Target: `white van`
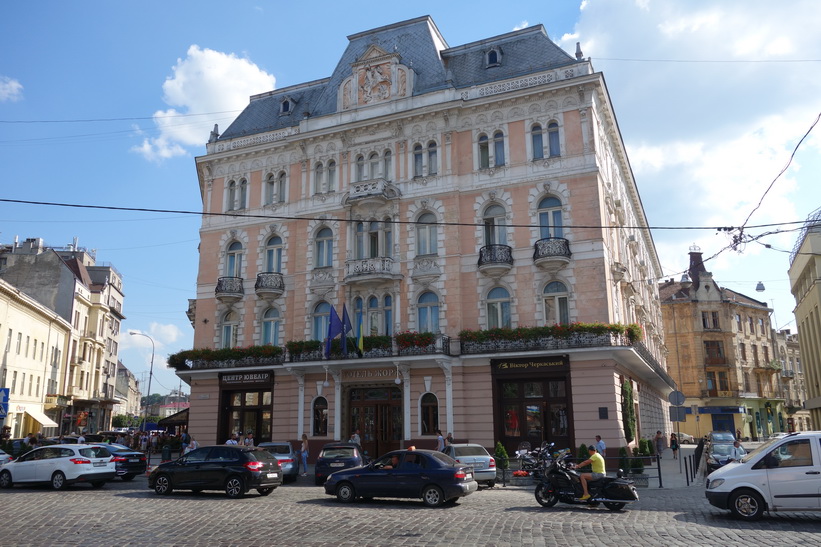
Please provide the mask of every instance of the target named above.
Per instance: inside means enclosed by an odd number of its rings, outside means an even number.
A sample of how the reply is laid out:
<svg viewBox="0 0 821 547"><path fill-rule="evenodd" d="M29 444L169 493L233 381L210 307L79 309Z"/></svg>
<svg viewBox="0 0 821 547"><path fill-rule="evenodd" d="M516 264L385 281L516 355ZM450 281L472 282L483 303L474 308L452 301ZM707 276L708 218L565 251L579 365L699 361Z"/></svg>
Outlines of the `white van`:
<svg viewBox="0 0 821 547"><path fill-rule="evenodd" d="M767 511L821 511L821 431L795 433L779 438L771 439L742 458L741 462L732 462L711 473L707 478L706 497L710 504L721 509L729 509L736 517L747 520L757 520Z"/></svg>

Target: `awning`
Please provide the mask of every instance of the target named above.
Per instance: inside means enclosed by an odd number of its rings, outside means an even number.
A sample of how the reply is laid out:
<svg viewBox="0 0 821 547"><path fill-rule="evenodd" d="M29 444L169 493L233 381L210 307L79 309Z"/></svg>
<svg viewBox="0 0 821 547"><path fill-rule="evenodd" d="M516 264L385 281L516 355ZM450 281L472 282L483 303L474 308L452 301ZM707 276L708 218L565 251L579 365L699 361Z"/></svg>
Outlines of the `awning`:
<svg viewBox="0 0 821 547"><path fill-rule="evenodd" d="M25 412L44 427L58 427L58 424L49 418L43 413L37 410L27 409L26 408Z"/></svg>
<svg viewBox="0 0 821 547"><path fill-rule="evenodd" d="M189 416L189 409L187 408L180 411L165 418L158 420L157 424L164 427L168 426L187 425Z"/></svg>

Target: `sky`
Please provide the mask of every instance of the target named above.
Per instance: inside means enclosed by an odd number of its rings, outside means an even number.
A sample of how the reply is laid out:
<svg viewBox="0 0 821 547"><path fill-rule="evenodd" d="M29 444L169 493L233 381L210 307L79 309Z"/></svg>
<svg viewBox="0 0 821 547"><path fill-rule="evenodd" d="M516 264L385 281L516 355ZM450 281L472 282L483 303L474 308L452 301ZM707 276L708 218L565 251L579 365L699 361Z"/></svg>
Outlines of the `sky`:
<svg viewBox="0 0 821 547"><path fill-rule="evenodd" d="M63 247L77 238L80 246L95 250L98 262L113 264L124 278L124 333L132 329L150 336L121 336L120 359L143 382L147 381L154 343L153 394L187 388L165 364L166 356L193 345L193 330L184 312L196 292L199 216L181 212L202 210L194 157L201 156L214 123L223 131L247 104L251 95L330 76L347 44L347 35L429 14L451 48L540 23L554 42L573 55L577 41L597 72L603 73L665 276L678 279L688 265L689 247L697 245L707 260L705 265L719 284L767 303L773 308L773 326L796 330L787 270L800 223L821 206L821 128L813 126L821 112L821 11L816 0L795 0L780 4L767 0L589 0L475 1L470 4L418 1L410 3L356 4L319 1L305 13L300 4L266 1L129 2L45 0L40 2L4 2L0 4L0 160L4 178L0 192L0 200L0 243L39 236L50 246ZM52 206L43 202L183 211L163 213ZM741 232L743 242L729 246ZM754 290L760 280L766 291Z"/></svg>

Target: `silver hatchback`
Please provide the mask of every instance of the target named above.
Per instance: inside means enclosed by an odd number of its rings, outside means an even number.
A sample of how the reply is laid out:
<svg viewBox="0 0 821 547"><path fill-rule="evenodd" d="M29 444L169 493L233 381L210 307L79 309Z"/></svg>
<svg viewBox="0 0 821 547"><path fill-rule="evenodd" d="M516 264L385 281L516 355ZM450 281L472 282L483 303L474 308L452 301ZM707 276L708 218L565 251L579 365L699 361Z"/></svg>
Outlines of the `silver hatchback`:
<svg viewBox="0 0 821 547"><path fill-rule="evenodd" d="M469 443L463 444L452 444L446 447L444 452L461 464L473 466L474 472L474 478L477 482L486 484L489 487L494 487L496 480L496 464L495 460L482 445Z"/></svg>
<svg viewBox="0 0 821 547"><path fill-rule="evenodd" d="M268 442L260 443L258 446L265 449L275 457L279 462L282 472L284 482L294 481L298 478L299 456L295 451L291 443L283 441L281 442Z"/></svg>

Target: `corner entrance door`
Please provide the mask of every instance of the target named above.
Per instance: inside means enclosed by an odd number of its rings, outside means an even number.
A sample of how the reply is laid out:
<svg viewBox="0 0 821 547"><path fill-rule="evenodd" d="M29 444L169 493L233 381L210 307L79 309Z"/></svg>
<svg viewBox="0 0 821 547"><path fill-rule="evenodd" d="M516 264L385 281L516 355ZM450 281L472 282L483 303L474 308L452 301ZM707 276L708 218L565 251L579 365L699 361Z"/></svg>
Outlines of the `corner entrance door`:
<svg viewBox="0 0 821 547"><path fill-rule="evenodd" d="M403 427L402 416L402 395L400 389L393 387L377 387L367 388L355 388L350 390L350 426L349 435L358 429L360 434L362 448L371 458L375 458L387 452L400 448Z"/></svg>

